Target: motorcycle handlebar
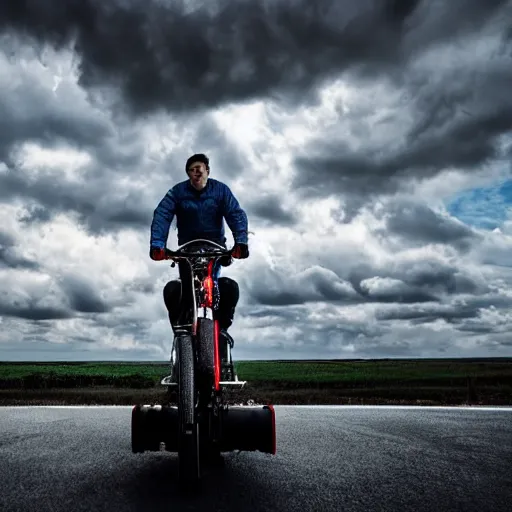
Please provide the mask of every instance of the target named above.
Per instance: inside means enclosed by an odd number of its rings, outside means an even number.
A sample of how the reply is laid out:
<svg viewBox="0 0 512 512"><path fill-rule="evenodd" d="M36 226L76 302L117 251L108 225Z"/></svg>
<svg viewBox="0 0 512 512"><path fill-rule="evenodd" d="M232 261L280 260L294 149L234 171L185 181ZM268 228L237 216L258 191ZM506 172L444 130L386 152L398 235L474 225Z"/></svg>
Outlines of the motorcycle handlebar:
<svg viewBox="0 0 512 512"><path fill-rule="evenodd" d="M225 251L205 252L187 252L185 253L179 250L177 251L173 251L167 248L165 248L166 259L185 259L189 257L219 257L219 258L228 256L232 256L233 249L223 250Z"/></svg>

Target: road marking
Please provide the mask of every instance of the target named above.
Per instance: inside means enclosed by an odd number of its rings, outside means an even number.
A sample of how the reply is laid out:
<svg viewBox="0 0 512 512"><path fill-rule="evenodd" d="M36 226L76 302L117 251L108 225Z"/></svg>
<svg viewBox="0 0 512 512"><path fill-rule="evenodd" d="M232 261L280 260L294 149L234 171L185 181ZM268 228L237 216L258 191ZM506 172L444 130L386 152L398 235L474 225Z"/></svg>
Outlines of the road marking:
<svg viewBox="0 0 512 512"><path fill-rule="evenodd" d="M275 409L366 409L381 409L410 410L463 410L486 411L512 411L512 406L466 406L462 405L446 406L427 406L405 405L274 405ZM132 410L135 404L131 405L12 405L0 406L0 410L5 409L119 409ZM248 405L247 408L253 408L263 406L267 404L259 404L255 405Z"/></svg>

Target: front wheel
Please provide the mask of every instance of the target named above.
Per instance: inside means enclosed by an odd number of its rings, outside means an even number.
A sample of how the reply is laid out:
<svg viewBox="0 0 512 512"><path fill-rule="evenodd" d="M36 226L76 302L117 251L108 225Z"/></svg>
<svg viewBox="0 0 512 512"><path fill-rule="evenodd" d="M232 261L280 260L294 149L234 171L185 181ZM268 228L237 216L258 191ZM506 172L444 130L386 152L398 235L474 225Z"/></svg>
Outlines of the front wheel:
<svg viewBox="0 0 512 512"><path fill-rule="evenodd" d="M195 381L195 372L193 338L187 335L179 337L177 341L178 397L179 437L178 453L179 463L179 479L182 486L188 489L195 486L199 483L200 477L199 428L196 409L197 393Z"/></svg>
<svg viewBox="0 0 512 512"><path fill-rule="evenodd" d="M208 398L214 385L215 379L216 364L215 355L215 324L213 320L201 317L197 321L197 329L196 333L197 345L197 367L201 390Z"/></svg>

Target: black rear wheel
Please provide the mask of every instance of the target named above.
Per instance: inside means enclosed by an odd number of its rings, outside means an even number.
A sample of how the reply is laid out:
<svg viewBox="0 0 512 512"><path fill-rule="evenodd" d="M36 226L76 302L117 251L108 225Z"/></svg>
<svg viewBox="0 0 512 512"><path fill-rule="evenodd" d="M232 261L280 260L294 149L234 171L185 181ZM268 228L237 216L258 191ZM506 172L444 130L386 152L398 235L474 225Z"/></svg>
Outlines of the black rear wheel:
<svg viewBox="0 0 512 512"><path fill-rule="evenodd" d="M195 370L193 341L191 335L179 336L177 341L178 397L179 435L178 457L179 461L179 478L181 486L186 489L196 488L200 480L199 426L197 419L197 391L195 381Z"/></svg>

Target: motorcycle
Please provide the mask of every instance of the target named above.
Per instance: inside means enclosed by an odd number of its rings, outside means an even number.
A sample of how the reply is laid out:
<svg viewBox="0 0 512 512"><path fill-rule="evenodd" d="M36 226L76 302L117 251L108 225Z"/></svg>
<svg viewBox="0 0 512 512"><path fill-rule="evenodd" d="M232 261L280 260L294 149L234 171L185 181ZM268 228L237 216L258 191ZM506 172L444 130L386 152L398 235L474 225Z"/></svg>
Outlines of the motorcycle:
<svg viewBox="0 0 512 512"><path fill-rule="evenodd" d="M188 489L197 487L202 477L202 454L219 455L223 452L240 451L258 451L275 455L276 447L275 411L271 404L261 406L227 405L225 390L230 389L242 389L247 381L239 381L232 360L233 339L227 335L221 337L218 321L215 317L219 304L218 278L220 267L232 264L232 249L227 249L209 240L197 239L182 245L177 251L166 250L166 258L173 260L172 267L180 263L181 291L180 309L177 322L173 325L174 337L171 355L171 374L161 379L161 384L176 392L176 402L163 405L135 405L132 410L132 452L157 451L164 449L178 454L180 486Z"/></svg>

